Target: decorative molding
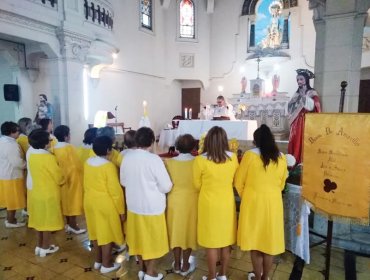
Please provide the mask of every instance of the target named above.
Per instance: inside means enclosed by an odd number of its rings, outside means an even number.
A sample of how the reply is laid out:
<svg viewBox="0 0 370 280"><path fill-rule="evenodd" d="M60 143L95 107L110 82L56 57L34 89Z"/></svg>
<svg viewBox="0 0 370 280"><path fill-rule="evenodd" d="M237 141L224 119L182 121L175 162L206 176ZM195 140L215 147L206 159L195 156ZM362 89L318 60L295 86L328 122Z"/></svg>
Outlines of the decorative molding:
<svg viewBox="0 0 370 280"><path fill-rule="evenodd" d="M2 10L0 10L0 22L2 21L7 23L16 25L29 29L31 29L49 34L50 35L55 35L55 31L56 27L52 25L48 24L29 18L16 14L12 13Z"/></svg>
<svg viewBox="0 0 370 280"><path fill-rule="evenodd" d="M180 67L183 68L194 68L195 57L194 53L180 53L179 58Z"/></svg>
<svg viewBox="0 0 370 280"><path fill-rule="evenodd" d="M309 2L309 9L312 10L313 10L313 19L316 20L323 20L324 15L325 17L326 7L326 0L308 0Z"/></svg>
<svg viewBox="0 0 370 280"><path fill-rule="evenodd" d="M91 44L92 39L77 33L61 29L58 29L56 33L60 43L60 52L63 58L69 59L77 61L84 63L86 62L86 57L89 51Z"/></svg>

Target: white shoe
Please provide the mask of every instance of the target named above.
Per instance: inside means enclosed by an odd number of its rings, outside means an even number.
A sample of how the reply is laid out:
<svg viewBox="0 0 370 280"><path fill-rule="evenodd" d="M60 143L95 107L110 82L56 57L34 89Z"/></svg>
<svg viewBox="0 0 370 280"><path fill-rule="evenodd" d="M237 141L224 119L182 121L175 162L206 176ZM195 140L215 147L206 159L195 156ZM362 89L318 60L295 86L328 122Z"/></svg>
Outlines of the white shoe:
<svg viewBox="0 0 370 280"><path fill-rule="evenodd" d="M68 225L66 225L65 229L66 233L73 233L78 235L79 234L85 233L86 231L86 229L81 229L77 230L73 228Z"/></svg>
<svg viewBox="0 0 370 280"><path fill-rule="evenodd" d="M94 269L99 270L101 268L102 264L103 263L95 262L94 263Z"/></svg>
<svg viewBox="0 0 370 280"><path fill-rule="evenodd" d="M100 272L103 274L111 272L116 270L120 268L121 266L121 265L117 263L113 263L113 266L111 267L105 267L102 265L101 264Z"/></svg>
<svg viewBox="0 0 370 280"><path fill-rule="evenodd" d="M221 275L223 276L216 276L216 279L219 280L227 280L227 279L226 275Z"/></svg>
<svg viewBox="0 0 370 280"><path fill-rule="evenodd" d="M160 280L164 278L162 277L164 277L162 273L158 273L157 277L154 277L147 274L145 274L143 280Z"/></svg>
<svg viewBox="0 0 370 280"><path fill-rule="evenodd" d="M23 227L27 224L25 223L18 222L14 223L9 223L6 219L5 222L5 227L8 228L16 228Z"/></svg>
<svg viewBox="0 0 370 280"><path fill-rule="evenodd" d="M115 244L112 248L112 254L119 253L123 252L126 248L126 247L125 243L124 245L119 245Z"/></svg>
<svg viewBox="0 0 370 280"><path fill-rule="evenodd" d="M207 276L202 276L202 280L207 280L208 279ZM213 280L217 280L217 278L212 278L214 279L210 279Z"/></svg>
<svg viewBox="0 0 370 280"><path fill-rule="evenodd" d="M195 263L193 262L189 262L190 265L188 270L183 272L182 270L180 273L182 276L186 276L191 273L195 270ZM218 279L218 277L216 278L219 280L224 280L222 279Z"/></svg>
<svg viewBox="0 0 370 280"><path fill-rule="evenodd" d="M143 279L145 275L146 274L142 271L140 271L139 270L138 275L139 280L143 280Z"/></svg>
<svg viewBox="0 0 370 280"><path fill-rule="evenodd" d="M35 255L38 256L39 256L41 247L36 246L35 249Z"/></svg>
<svg viewBox="0 0 370 280"><path fill-rule="evenodd" d="M39 255L40 257L44 257L48 254L52 254L58 251L59 249L59 247L54 245L49 245L51 246L47 249L40 248Z"/></svg>
<svg viewBox="0 0 370 280"><path fill-rule="evenodd" d="M175 262L172 262L172 271L176 274L181 274L181 267L180 270L175 270L175 266L174 268Z"/></svg>

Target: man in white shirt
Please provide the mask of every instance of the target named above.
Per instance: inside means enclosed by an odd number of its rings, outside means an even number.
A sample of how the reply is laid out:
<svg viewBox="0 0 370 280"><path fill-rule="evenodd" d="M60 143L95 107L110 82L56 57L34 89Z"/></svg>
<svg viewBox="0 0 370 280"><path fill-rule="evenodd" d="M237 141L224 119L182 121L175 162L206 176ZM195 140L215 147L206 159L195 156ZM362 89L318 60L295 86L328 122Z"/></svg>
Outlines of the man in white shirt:
<svg viewBox="0 0 370 280"><path fill-rule="evenodd" d="M217 97L217 107L214 108L213 118L216 119L221 118L226 119L224 118L229 118L229 120L235 120L235 117L233 113L233 109L232 105L228 104L226 104L225 99L224 97L220 95L220 96Z"/></svg>

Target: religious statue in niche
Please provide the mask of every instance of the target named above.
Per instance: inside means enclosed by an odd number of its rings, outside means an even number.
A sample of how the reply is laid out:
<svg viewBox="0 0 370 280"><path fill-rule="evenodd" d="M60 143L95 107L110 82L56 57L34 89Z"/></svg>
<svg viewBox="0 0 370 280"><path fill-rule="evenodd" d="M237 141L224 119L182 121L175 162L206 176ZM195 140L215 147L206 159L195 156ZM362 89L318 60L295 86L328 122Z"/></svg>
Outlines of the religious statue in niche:
<svg viewBox="0 0 370 280"><path fill-rule="evenodd" d="M39 94L39 104L37 104L37 111L34 122L38 124L41 119L45 119L45 118L49 119L53 119L53 108L51 104L51 103L48 102L47 97L45 94Z"/></svg>
<svg viewBox="0 0 370 280"><path fill-rule="evenodd" d="M279 20L283 9L282 5L280 1L273 1L269 6L269 12L271 16L271 22L269 26L267 28L267 33L266 37L262 40L261 45L262 48L276 48L280 47L282 39L282 31L281 29Z"/></svg>

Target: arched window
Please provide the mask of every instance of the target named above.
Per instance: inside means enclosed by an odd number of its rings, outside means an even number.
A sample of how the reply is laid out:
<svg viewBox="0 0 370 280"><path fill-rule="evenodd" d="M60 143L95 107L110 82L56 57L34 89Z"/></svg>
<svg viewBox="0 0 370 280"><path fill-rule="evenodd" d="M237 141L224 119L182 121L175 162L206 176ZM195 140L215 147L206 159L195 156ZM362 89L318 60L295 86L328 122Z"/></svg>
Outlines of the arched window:
<svg viewBox="0 0 370 280"><path fill-rule="evenodd" d="M140 7L141 23L141 27L151 30L153 29L152 26L152 0L140 0Z"/></svg>
<svg viewBox="0 0 370 280"><path fill-rule="evenodd" d="M180 38L185 38L194 39L195 37L195 9L194 4L192 0L181 0L179 6L179 12L180 18L179 16L180 30Z"/></svg>

